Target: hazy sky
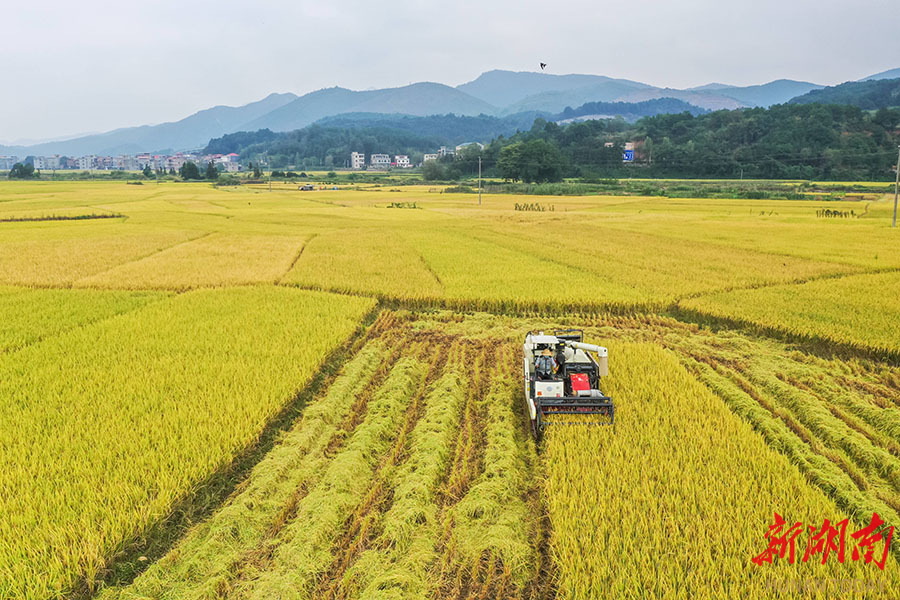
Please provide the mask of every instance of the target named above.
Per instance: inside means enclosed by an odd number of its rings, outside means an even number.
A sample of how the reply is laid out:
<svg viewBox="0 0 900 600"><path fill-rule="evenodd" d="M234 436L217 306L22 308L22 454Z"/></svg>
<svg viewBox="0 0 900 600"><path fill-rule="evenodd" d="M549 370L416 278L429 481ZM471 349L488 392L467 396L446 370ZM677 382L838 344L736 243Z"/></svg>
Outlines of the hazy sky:
<svg viewBox="0 0 900 600"><path fill-rule="evenodd" d="M3 64L0 97L0 142L47 138L174 120L215 104L240 105L277 91L303 93L336 85L356 89L397 86L423 80L458 85L490 69L536 70L539 61L547 62L551 73L590 73L636 80L660 86L689 87L713 81L743 85L787 77L831 85L900 66L900 12L896 0L680 0L591 0L373 1L242 0L129 2L86 0L47 0L4 7L0 16L0 54Z"/></svg>

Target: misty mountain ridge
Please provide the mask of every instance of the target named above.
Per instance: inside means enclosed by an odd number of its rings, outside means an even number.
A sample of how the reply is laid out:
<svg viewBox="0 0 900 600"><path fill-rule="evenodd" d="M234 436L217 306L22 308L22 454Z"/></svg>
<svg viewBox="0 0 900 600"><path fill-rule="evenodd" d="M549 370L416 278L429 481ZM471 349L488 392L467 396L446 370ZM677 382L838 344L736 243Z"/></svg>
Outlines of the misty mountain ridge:
<svg viewBox="0 0 900 600"><path fill-rule="evenodd" d="M0 152L22 156L57 154L71 156L79 156L88 154L107 155L133 154L149 151L178 150L202 147L212 138L240 129L245 123L270 112L298 97L292 93L272 93L261 100L237 107L218 106L202 110L178 121L159 124L117 129L109 132L60 141L48 142L26 147L0 147Z"/></svg>
<svg viewBox="0 0 900 600"><path fill-rule="evenodd" d="M654 86L640 82L603 76L578 74L557 75L548 73L493 70L456 87L430 82L422 82L400 87L360 91L338 87L326 88L298 96L292 93L272 94L258 101L239 107L218 106L203 110L175 122L118 129L104 133L25 146L0 146L0 153L21 156L58 154L72 156L133 154L143 152L167 152L202 148L212 139L234 132L264 129L281 132L299 129L325 118L348 113L370 113L421 116L450 114L465 116L491 115L500 117L528 113L561 114L565 109L593 102L617 102L634 103L671 98L705 110L733 109L780 104L824 87L813 83L782 79L759 85L742 86L714 83L682 90ZM865 79L881 79L900 68L871 76Z"/></svg>
<svg viewBox="0 0 900 600"><path fill-rule="evenodd" d="M892 79L870 78L856 82L848 82L835 86L810 91L806 94L793 98L790 102L794 104L807 104L811 103L832 104L843 104L855 106L864 110L875 110L885 108L900 107L900 72L897 78Z"/></svg>
<svg viewBox="0 0 900 600"><path fill-rule="evenodd" d="M338 87L322 89L302 96L273 111L245 124L244 130L253 130L267 128L273 131L288 131L302 128L324 117L353 112L364 113L403 114L417 116L452 113L465 116L496 113L498 108L449 86L430 82L422 82L401 87L367 91L355 91Z"/></svg>
<svg viewBox="0 0 900 600"><path fill-rule="evenodd" d="M859 80L860 82L865 81L877 80L886 79L895 79L900 78L900 68L895 68L875 74Z"/></svg>
<svg viewBox="0 0 900 600"><path fill-rule="evenodd" d="M527 99L545 93L563 93L592 88L602 95L592 99L596 101L611 101L614 95L626 93L638 89L653 88L649 85L624 79L615 79L604 76L575 74L559 75L536 72L517 72L501 70L494 70L484 73L474 80L457 86L459 90L499 107L505 107L507 114L520 111L513 106Z"/></svg>

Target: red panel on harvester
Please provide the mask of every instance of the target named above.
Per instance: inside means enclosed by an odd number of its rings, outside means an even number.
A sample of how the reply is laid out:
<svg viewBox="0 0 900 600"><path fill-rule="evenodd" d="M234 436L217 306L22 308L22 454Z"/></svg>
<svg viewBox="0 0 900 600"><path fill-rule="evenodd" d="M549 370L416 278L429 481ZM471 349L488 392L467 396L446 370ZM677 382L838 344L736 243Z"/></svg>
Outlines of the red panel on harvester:
<svg viewBox="0 0 900 600"><path fill-rule="evenodd" d="M577 394L577 392L582 390L586 391L590 389L590 384L589 379L587 374L579 373L574 373L576 374L571 374L570 379L573 392Z"/></svg>

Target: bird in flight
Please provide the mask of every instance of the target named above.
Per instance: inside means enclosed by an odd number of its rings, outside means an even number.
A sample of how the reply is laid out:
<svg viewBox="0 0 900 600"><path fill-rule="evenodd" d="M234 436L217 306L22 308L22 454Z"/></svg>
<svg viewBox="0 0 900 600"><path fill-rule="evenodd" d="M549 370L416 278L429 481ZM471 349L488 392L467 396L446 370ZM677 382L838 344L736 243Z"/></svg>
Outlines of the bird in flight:
<svg viewBox="0 0 900 600"><path fill-rule="evenodd" d="M547 65L546 63L540 62L540 67L542 71L544 70Z"/></svg>

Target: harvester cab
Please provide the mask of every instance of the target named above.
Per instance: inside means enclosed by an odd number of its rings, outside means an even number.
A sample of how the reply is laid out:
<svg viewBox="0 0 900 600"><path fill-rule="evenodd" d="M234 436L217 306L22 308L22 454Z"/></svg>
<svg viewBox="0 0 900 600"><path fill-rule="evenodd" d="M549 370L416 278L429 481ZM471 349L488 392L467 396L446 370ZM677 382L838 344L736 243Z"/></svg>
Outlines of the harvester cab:
<svg viewBox="0 0 900 600"><path fill-rule="evenodd" d="M582 329L555 330L552 334L529 332L524 341L523 375L526 406L535 438L540 440L545 426L551 424L614 424L614 407L611 399L600 390L600 378L608 374L608 353L605 347L584 343ZM563 415L585 415L601 414L609 419L567 421Z"/></svg>

